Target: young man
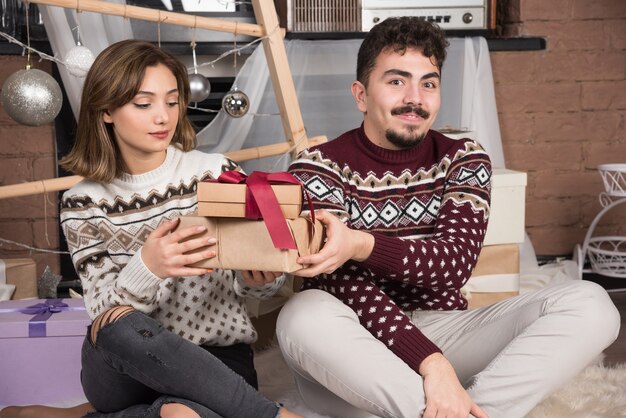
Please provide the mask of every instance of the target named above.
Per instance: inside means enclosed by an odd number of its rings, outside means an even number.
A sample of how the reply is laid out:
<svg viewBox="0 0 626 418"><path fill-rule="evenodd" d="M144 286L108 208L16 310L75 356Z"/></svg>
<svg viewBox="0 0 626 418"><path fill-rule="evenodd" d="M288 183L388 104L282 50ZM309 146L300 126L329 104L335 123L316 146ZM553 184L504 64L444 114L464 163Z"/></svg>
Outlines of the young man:
<svg viewBox="0 0 626 418"><path fill-rule="evenodd" d="M368 32L359 50L356 81L352 85L353 97L364 116L363 125L323 145L302 152L289 169L305 185L327 230L328 240L321 253L299 259L310 266L298 274L306 278L303 289L281 311L276 330L284 357L294 373L299 391L308 404L322 413L342 417L375 415L389 417L521 417L584 367L617 337L620 318L607 293L594 283L579 281L547 288L469 312L460 290L470 277L483 243L489 212L491 166L489 157L478 143L469 139L454 140L430 129L440 107L441 70L448 41L437 26L413 17L387 19Z"/></svg>

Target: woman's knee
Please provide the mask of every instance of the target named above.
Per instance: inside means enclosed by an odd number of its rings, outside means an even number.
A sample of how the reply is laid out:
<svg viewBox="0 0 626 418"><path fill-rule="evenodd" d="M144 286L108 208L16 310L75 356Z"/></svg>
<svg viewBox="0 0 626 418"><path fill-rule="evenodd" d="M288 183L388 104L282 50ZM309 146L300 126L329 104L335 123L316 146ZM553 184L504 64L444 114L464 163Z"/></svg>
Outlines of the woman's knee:
<svg viewBox="0 0 626 418"><path fill-rule="evenodd" d="M620 314L606 290L596 283L584 280L575 282L575 290L577 297L576 305L582 312L585 320L589 322L588 326L589 330L595 333L601 332L613 341L617 338L621 323Z"/></svg>
<svg viewBox="0 0 626 418"><path fill-rule="evenodd" d="M161 418L200 418L199 414L189 407L183 404L177 403L167 403L161 406L160 413Z"/></svg>
<svg viewBox="0 0 626 418"><path fill-rule="evenodd" d="M117 306L111 308L97 316L94 320L91 326L90 338L92 343L95 344L97 339L98 332L105 326L114 322L122 318L135 311L131 306Z"/></svg>

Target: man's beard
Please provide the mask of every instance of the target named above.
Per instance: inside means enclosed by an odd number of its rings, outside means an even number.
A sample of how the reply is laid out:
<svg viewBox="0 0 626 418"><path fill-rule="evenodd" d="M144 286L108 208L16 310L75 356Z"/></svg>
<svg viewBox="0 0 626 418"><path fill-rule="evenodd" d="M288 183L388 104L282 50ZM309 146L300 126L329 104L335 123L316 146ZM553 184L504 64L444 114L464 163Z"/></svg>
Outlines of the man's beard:
<svg viewBox="0 0 626 418"><path fill-rule="evenodd" d="M416 132L417 128L409 125L407 134L403 134L392 130L393 129L387 129L385 133L387 140L394 145L401 149L411 148L423 140L426 135L426 132L420 134ZM424 110L420 107L416 107L408 105L398 108L392 109L391 114L395 116L396 115L410 113L414 113L427 121L431 114Z"/></svg>

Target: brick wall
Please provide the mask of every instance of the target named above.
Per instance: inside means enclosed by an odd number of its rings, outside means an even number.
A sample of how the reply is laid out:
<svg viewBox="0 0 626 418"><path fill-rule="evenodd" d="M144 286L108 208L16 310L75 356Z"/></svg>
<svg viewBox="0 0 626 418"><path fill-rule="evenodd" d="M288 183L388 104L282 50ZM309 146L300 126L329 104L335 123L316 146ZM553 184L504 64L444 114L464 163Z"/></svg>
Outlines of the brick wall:
<svg viewBox="0 0 626 418"><path fill-rule="evenodd" d="M513 9L506 33L530 36L544 36L547 40L547 49L543 51L493 52L491 56L505 157L509 168L528 172L526 219L527 229L538 255L557 255L570 254L577 243L581 243L589 225L601 208L596 197L603 187L595 168L601 163L626 163L626 137L624 133L626 104L626 2L619 0L586 1L580 0L521 0L521 4L516 2L508 2ZM53 126L29 127L17 124L0 109L0 186L55 177L55 152ZM57 202L55 193L49 193L48 200L42 195L0 200L0 237L44 249L58 248ZM34 257L37 261L39 275L48 264L58 273L59 257L52 254L34 253L6 243L0 243L0 257ZM603 221L597 233L626 235L626 210L618 210ZM15 56L0 56L0 84L9 75L25 66L25 58ZM51 65L44 61L36 66L48 71ZM47 230L50 243L44 237Z"/></svg>
<svg viewBox="0 0 626 418"><path fill-rule="evenodd" d="M21 125L11 119L2 108L0 112L0 186L51 178L56 176L55 138L53 124L36 127ZM55 250L59 248L58 225L58 201L55 192L15 198L0 199L0 238L18 242L32 247L50 250ZM54 272L59 273L59 256L51 253L36 252L8 243L0 242L0 258L15 258L32 257L37 263L37 271L39 276L48 264ZM7 77L17 71L25 68L27 58L19 56L0 56L0 86ZM51 63L47 61L38 62L35 58L32 66L47 72L51 72Z"/></svg>
<svg viewBox="0 0 626 418"><path fill-rule="evenodd" d="M538 255L569 255L577 243L582 243L589 225L601 208L597 196L603 189L601 178L596 170L597 165L605 163L626 163L625 117L626 113L626 2L619 0L584 1L580 0L520 0L509 14L512 18L505 33L526 36L541 36L547 38L547 49L542 51L492 52L491 56L500 124L507 168L528 172L526 227ZM626 204L604 216L595 235L626 235Z"/></svg>

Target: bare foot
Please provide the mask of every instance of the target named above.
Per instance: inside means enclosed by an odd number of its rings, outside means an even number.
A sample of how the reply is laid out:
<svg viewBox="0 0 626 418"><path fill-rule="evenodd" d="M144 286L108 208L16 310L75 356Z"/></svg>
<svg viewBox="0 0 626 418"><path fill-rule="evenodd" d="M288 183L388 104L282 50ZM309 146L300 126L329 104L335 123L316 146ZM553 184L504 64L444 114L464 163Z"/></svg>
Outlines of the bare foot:
<svg viewBox="0 0 626 418"><path fill-rule="evenodd" d="M13 406L4 408L0 412L0 418L77 418L81 418L89 412L95 412L94 408L88 403L77 405L77 406L65 408L60 408L37 405L21 406Z"/></svg>
<svg viewBox="0 0 626 418"><path fill-rule="evenodd" d="M294 413L288 410L284 407L283 406L280 410L280 413L279 418L306 418L302 416Z"/></svg>

